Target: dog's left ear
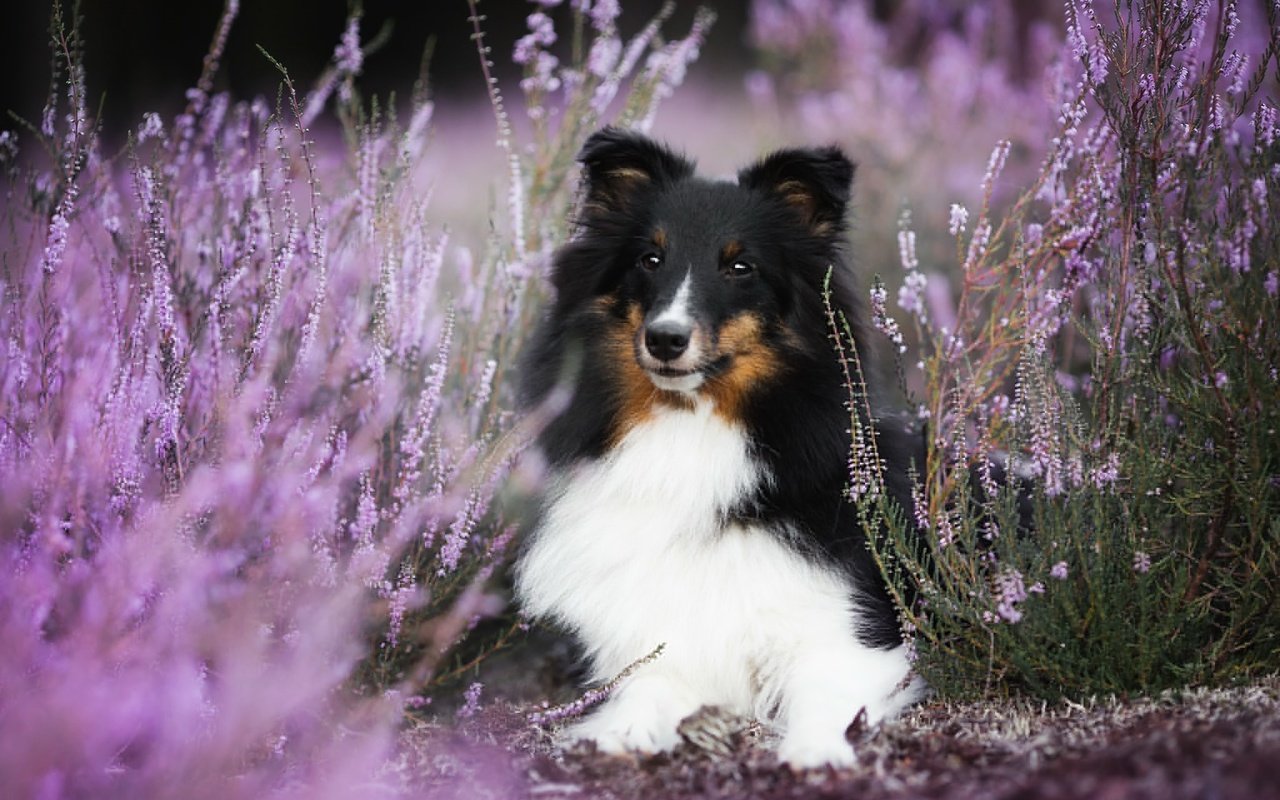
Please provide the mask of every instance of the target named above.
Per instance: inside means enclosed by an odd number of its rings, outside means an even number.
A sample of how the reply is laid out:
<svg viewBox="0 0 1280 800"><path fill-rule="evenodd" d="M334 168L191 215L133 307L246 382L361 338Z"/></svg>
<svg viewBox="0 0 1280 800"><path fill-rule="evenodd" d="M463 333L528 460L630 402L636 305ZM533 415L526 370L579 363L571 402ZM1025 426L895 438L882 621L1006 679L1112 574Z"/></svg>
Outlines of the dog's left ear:
<svg viewBox="0 0 1280 800"><path fill-rule="evenodd" d="M755 164L740 171L738 175L739 185L772 194L794 209L813 233L820 236L834 236L843 232L846 208L851 195L855 166L836 146L810 149L788 149L774 152Z"/></svg>

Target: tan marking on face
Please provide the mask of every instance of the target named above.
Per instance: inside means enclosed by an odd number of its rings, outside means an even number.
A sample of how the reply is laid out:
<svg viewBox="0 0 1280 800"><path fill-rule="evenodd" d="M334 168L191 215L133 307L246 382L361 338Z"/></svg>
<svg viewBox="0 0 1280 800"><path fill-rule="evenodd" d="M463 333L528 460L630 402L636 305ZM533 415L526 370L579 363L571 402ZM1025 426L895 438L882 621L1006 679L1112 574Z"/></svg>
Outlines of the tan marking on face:
<svg viewBox="0 0 1280 800"><path fill-rule="evenodd" d="M664 228L659 228L654 231L652 238L652 243L662 250L666 251L668 244L668 236Z"/></svg>
<svg viewBox="0 0 1280 800"><path fill-rule="evenodd" d="M756 314L746 313L731 319L720 330L716 358L729 356L731 360L726 370L707 381L705 391L715 402L717 414L731 421L740 420L750 394L761 384L777 375L782 366L778 356L763 340L763 324Z"/></svg>
<svg viewBox="0 0 1280 800"><path fill-rule="evenodd" d="M721 259L723 263L731 263L741 255L744 250L743 246L740 242L733 240L724 245L721 252Z"/></svg>

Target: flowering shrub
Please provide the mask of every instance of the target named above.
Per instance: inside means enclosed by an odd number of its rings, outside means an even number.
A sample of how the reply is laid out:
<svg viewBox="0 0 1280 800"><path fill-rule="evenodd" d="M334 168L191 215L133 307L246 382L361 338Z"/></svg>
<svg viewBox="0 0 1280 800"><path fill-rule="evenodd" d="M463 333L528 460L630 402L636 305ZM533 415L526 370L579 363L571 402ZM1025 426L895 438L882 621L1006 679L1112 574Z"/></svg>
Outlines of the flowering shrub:
<svg viewBox="0 0 1280 800"><path fill-rule="evenodd" d="M349 20L328 71L301 97L287 73L275 105L211 93L215 71L239 3L230 1L185 112L169 122L149 113L118 155L105 154L90 109L77 28L53 10L54 87L44 114L24 135L0 133L6 204L0 258L0 486L0 637L0 784L16 796L155 796L181 786L189 796L367 795L388 758L402 713L430 702L418 692L465 668L447 659L478 620L502 610L493 581L513 535L519 505L494 502L502 491L517 495L537 478L535 465L513 470L527 436L508 409L514 355L531 313L530 278L558 235L550 193L563 195L580 128L528 155L516 148L498 107L513 176L508 234L478 258L433 227L416 168L434 107L419 91L404 127L357 92L363 56L358 14ZM648 114L697 51L700 30L654 51L625 102ZM624 64L596 53L585 76L562 96L566 109L616 91L656 40L656 24L627 46ZM617 42L610 3L592 6L593 42ZM313 133L332 100L344 137ZM528 84L532 109L548 106L546 84ZM481 703L480 683L473 683L461 715ZM610 95L582 125L609 115ZM534 19L540 49L554 32Z"/></svg>
<svg viewBox="0 0 1280 800"><path fill-rule="evenodd" d="M778 117L777 132L789 141L800 134L818 143L838 142L858 161L854 233L859 264L877 272L893 261L892 234L904 204L916 212L917 247L926 264L944 264L951 250L944 214L950 202L973 206L978 200L982 164L997 139L1012 143L1003 178L995 187L995 204L1001 208L1034 178L1044 147L1055 128L1053 109L1045 101L1059 77L1053 67L1061 42L1060 29L1042 3L1000 0L978 3L939 1L888 4L829 0L756 0L751 7L751 40L759 51L763 68L747 77L747 90L761 113ZM949 227L964 226L961 218L952 213ZM889 275L889 289L896 292L900 281Z"/></svg>
<svg viewBox="0 0 1280 800"><path fill-rule="evenodd" d="M647 131L653 123L659 104L680 86L716 16L705 7L699 7L687 36L664 43L660 37L661 27L675 10L675 2L666 2L642 30L625 42L616 27L621 5L615 0L570 0L573 13L571 55L566 64L551 52L559 40L550 13L562 0L532 0L539 9L527 17L529 33L517 40L512 59L525 67L525 77L520 83L526 112L532 124L532 138L523 154L518 152L500 95L490 93L498 117L499 145L507 151L511 166L509 215L512 227L513 257L544 265L567 234L568 218L578 175L576 157L581 144L591 132L610 123Z"/></svg>
<svg viewBox="0 0 1280 800"><path fill-rule="evenodd" d="M910 514L931 534L922 547L905 534L903 520L890 513L889 533L876 549L886 571L903 588L898 597L922 673L943 692L972 693L994 685L1018 685L1048 697L1143 690L1228 679L1274 669L1280 650L1280 619L1272 601L1280 575L1280 340L1273 329L1280 312L1280 240L1269 221L1280 196L1280 136L1275 123L1280 20L1271 4L1243 36L1236 3L1117 4L1113 13L1075 0L1067 4L1068 61L1078 80L1060 104L1061 131L1051 142L1039 179L1000 216L989 202L1011 145L1000 142L990 158L979 211L950 214L961 284L958 298L924 298L934 283L921 276L908 219L899 233L905 277L899 300L925 344L926 391L920 406L930 437L923 490ZM1012 478L1003 481L996 465L1005 449ZM874 496L861 504L869 519L880 511Z"/></svg>
<svg viewBox="0 0 1280 800"><path fill-rule="evenodd" d="M566 232L579 141L607 121L646 127L696 56L712 16L702 11L684 38L659 37L671 5L629 40L619 33L617 3L538 0L516 49L529 138L517 139L496 84L488 83L509 189L489 248L460 247L432 223L419 165L434 107L419 91L403 124L357 90L367 45L354 15L314 89L301 95L287 75L276 103L213 94L213 75L239 3L230 0L201 77L176 119L147 114L120 153L103 152L75 31L54 7L55 91L39 121L0 136L5 199L0 255L0 638L0 784L17 796L147 796L173 792L212 797L396 793L384 770L403 713L430 703L429 689L451 680L463 694L458 719L472 718L487 696L469 668L517 627L459 657L458 644L503 602L494 585L519 520L519 494L539 477L533 459L518 459L529 430L508 411L514 356L540 298L536 277ZM781 103L812 67L815 135L841 137L860 158L895 165L971 161L888 128L966 117L965 154L982 144L974 173L948 172L947 193L920 215L922 260L910 217L898 232L902 279L871 287L872 322L904 357L908 333L921 343L930 454L912 517L933 534L922 552L905 536L902 515L879 506L873 441L857 428L851 478L864 515L890 514L877 554L896 585L922 588L899 596L921 670L941 690L967 694L1002 679L1045 695L1148 688L1251 674L1276 663L1280 483L1277 231L1276 17L1240 24L1235 4L1186 3L1107 14L1069 3L1066 65L1048 73L1062 94L1057 124L1034 104L1043 87L1013 81L1002 49L978 41L979 25L925 27L940 44L913 60L892 49L861 6L759 3L758 37L768 46L812 61L774 63L772 85ZM1031 476L1033 529L1017 532L1025 505L991 465L1005 451L1012 470ZM958 296L928 274L940 240L954 248ZM857 37L858 48L789 45L786 32ZM839 25L768 26L776 14L839 13ZM540 714L544 722L574 714L608 688ZM972 82L951 99L939 75ZM847 72L852 57L873 58L874 71ZM877 113L849 116L849 95ZM482 17L472 5L473 25L483 54ZM326 133L331 110L343 135Z"/></svg>

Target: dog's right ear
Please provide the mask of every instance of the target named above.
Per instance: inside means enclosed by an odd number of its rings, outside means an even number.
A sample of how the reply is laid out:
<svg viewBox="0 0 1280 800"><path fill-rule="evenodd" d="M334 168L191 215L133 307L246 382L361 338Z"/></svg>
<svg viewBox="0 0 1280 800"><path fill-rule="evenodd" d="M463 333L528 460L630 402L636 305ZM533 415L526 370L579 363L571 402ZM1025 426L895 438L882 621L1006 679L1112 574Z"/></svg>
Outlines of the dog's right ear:
<svg viewBox="0 0 1280 800"><path fill-rule="evenodd" d="M584 165L586 188L584 215L625 211L640 197L652 190L691 176L695 170L692 162L644 135L612 127L607 127L589 136L577 159Z"/></svg>

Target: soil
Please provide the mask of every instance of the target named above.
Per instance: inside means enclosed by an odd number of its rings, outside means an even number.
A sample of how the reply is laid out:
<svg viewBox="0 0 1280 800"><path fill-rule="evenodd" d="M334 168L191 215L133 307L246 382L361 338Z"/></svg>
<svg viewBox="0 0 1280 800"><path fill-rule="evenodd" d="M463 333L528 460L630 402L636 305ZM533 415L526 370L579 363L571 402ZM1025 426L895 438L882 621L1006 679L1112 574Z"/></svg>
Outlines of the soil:
<svg viewBox="0 0 1280 800"><path fill-rule="evenodd" d="M387 768L385 788L424 798L858 798L1005 798L1009 800L1075 798L1202 798L1256 800L1280 797L1280 675L1235 688L1168 693L1152 698L1111 698L1051 705L1020 698L965 704L931 701L876 729L850 728L858 763L850 768L795 772L777 762L763 727L707 709L686 721L681 730L686 742L671 754L642 757L607 756L581 745L567 750L557 747L554 732L528 722L534 705L495 700L456 724L422 724L405 731L399 760Z"/></svg>

